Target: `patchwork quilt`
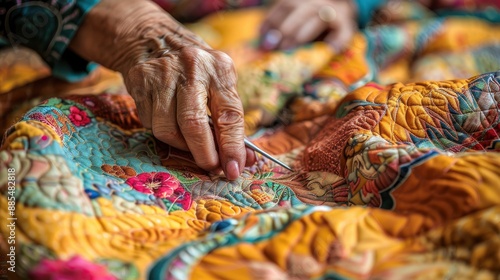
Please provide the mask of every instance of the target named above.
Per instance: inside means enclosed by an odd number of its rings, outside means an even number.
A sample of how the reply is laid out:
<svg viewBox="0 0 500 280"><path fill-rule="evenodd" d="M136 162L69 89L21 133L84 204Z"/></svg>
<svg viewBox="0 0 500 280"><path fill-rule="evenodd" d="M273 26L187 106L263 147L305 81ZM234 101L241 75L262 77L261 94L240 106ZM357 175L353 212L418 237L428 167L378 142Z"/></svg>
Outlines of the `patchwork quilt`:
<svg viewBox="0 0 500 280"><path fill-rule="evenodd" d="M75 95L75 86L35 87L54 96L27 110L25 106L10 106L3 116L12 126L6 130L0 153L0 220L13 226L0 226L2 257L14 253L16 274L21 278L38 279L499 279L500 269L500 70L500 26L479 18L429 17L429 13L398 23L370 27L358 34L345 52L337 54L319 42L287 52L260 53L255 46L256 35L252 28L238 29L234 22L243 18L256 26L262 18L262 10L244 10L210 17L190 26L216 48L226 51L234 58L239 74L238 89L246 109L246 131L253 142L295 169L291 172L261 157L235 181L228 181L223 176L210 174L196 167L191 155L160 142L141 126L134 103L115 76L98 74L93 84L86 82ZM34 87L25 87L1 96L15 95Z"/></svg>

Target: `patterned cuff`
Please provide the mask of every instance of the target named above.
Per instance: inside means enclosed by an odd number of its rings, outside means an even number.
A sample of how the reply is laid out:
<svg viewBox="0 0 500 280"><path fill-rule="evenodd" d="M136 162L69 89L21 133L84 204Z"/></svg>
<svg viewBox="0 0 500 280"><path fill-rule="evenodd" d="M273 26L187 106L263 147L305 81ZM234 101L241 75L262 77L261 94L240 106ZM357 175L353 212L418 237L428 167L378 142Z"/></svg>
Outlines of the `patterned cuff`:
<svg viewBox="0 0 500 280"><path fill-rule="evenodd" d="M50 0L40 1L18 0L0 0L0 37L2 37L13 47L20 45L30 48L36 51L47 63L54 70L58 68L64 69L64 71L53 71L56 76L68 80L75 80L84 77L84 73L88 73L88 63L74 54L66 55L68 45L88 11L97 4L100 0ZM65 59L70 59L67 61L62 61ZM66 65L61 68L60 65Z"/></svg>
<svg viewBox="0 0 500 280"><path fill-rule="evenodd" d="M386 4L387 0L356 0L353 2L357 5L358 13L358 23L361 28L365 28L372 18L374 12L379 8L385 4Z"/></svg>

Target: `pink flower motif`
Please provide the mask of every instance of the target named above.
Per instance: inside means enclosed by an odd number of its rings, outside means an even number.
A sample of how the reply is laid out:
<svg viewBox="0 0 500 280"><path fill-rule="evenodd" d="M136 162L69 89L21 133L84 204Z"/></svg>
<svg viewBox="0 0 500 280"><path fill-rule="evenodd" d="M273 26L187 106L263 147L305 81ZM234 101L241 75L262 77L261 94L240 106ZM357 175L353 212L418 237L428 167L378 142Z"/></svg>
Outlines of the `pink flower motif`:
<svg viewBox="0 0 500 280"><path fill-rule="evenodd" d="M140 192L148 194L152 194L159 198L167 198L173 195L175 190L180 187L180 182L174 177L168 173L164 172L152 172L150 173L142 173L134 177L127 179L126 183L131 186L136 190Z"/></svg>
<svg viewBox="0 0 500 280"><path fill-rule="evenodd" d="M98 280L113 280L117 278L110 274L104 266L92 263L78 256L75 256L68 260L55 260L43 259L30 273L30 279L41 280L49 279L58 280L71 280L75 279Z"/></svg>
<svg viewBox="0 0 500 280"><path fill-rule="evenodd" d="M90 123L90 120L85 111L81 110L77 107L75 106L71 106L70 109L70 113L69 117L72 123L77 126L84 126Z"/></svg>

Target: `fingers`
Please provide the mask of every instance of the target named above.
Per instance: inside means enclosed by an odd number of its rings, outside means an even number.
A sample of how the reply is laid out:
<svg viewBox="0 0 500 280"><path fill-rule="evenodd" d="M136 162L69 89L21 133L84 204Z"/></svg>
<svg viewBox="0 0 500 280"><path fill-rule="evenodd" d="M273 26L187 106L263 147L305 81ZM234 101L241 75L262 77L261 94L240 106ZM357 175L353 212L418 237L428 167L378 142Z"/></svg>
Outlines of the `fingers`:
<svg viewBox="0 0 500 280"><path fill-rule="evenodd" d="M170 58L162 58L138 65L132 68L128 75L126 82L128 88L136 104L140 119L144 127L151 128L154 136L161 141L175 147L186 151L188 147L183 137L177 124L176 109L176 82L180 73L178 65ZM169 71L164 71L164 69L169 69Z"/></svg>
<svg viewBox="0 0 500 280"><path fill-rule="evenodd" d="M295 10L295 1L291 0L289 1L282 1L277 4L271 8L266 17L266 18L261 26L260 32L261 36L261 47L266 50L271 50L276 49L282 40L283 36L281 32L277 29L288 16L292 12Z"/></svg>
<svg viewBox="0 0 500 280"><path fill-rule="evenodd" d="M207 109L208 95L207 90L210 79L210 72L214 72L213 67L213 59L208 52L194 48L187 48L180 53L180 60L184 67L184 72L181 76L177 86L177 122L188 147L192 154L198 166L206 170L215 170L219 165L219 157L215 145L214 137L209 126Z"/></svg>
<svg viewBox="0 0 500 280"><path fill-rule="evenodd" d="M229 180L234 180L240 175L245 165L255 163L255 153L245 150L244 141L243 107L236 90L236 72L229 56L220 52L194 47L187 47L176 51L173 56L155 58L132 68L126 77L125 81L137 104L141 119L147 128L152 128L155 138L179 149L190 150L198 166L206 170L212 171L221 168ZM213 131L208 121L208 113L207 104L212 113Z"/></svg>
<svg viewBox="0 0 500 280"><path fill-rule="evenodd" d="M261 26L260 31L262 35L266 34L270 29L280 24L286 17L295 7L294 1L282 1L272 7L267 14Z"/></svg>
<svg viewBox="0 0 500 280"><path fill-rule="evenodd" d="M276 29L281 33L283 37L282 40L278 46L279 49L289 49L297 46L297 40L296 36L298 31L304 27L305 23L309 23L313 19L315 18L315 14L317 9L313 6L314 7L306 7L294 9L291 13L290 12L287 16ZM318 25L323 30L315 31L319 34L311 38L311 41L317 37L326 27L325 25Z"/></svg>
<svg viewBox="0 0 500 280"><path fill-rule="evenodd" d="M170 59L161 58L152 62L159 65L159 69L170 69L170 71L157 71L156 75L152 78L156 86L156 92L153 96L152 117L152 127L153 135L159 140L172 146L182 150L188 150L188 146L177 123L177 110L176 87L180 74L176 63L171 63Z"/></svg>
<svg viewBox="0 0 500 280"><path fill-rule="evenodd" d="M278 49L289 49L305 43L310 42L317 38L329 27L328 24L321 20L318 15L320 8L324 5L323 1L316 1L312 3L304 4L305 2L293 1L285 7L285 3L281 2L274 8L281 7L282 11L281 13L276 12L270 13L265 23L265 27L262 31L264 32L261 45L263 49L269 50ZM328 5L332 4L327 2ZM274 18L269 17L274 16Z"/></svg>
<svg viewBox="0 0 500 280"><path fill-rule="evenodd" d="M352 37L353 37L356 30L356 26L354 22L350 23L352 24L347 24L347 23L338 28L334 29L330 32L327 35L324 40L327 43L334 49L338 52L343 51L348 45L351 41Z"/></svg>
<svg viewBox="0 0 500 280"><path fill-rule="evenodd" d="M229 180L234 180L240 175L246 163L247 155L244 143L244 128L243 107L236 90L236 73L232 61L229 56L220 52L213 51L212 54L217 63L215 69L215 75L212 76L209 94L210 94L209 103L217 141L220 153L221 167Z"/></svg>
<svg viewBox="0 0 500 280"><path fill-rule="evenodd" d="M177 121L182 134L189 150L192 154L198 166L206 170L215 170L219 165L219 159L215 144L214 138L209 125L206 108L206 87L195 81L191 81L177 87Z"/></svg>
<svg viewBox="0 0 500 280"><path fill-rule="evenodd" d="M257 159L256 155L254 151L248 148L246 148L246 159L245 166L247 167L251 166L255 163Z"/></svg>
<svg viewBox="0 0 500 280"><path fill-rule="evenodd" d="M302 23L294 28L293 35L285 37L287 38L280 44L280 48L285 49L293 48L302 45L306 43L311 42L320 36L328 27L326 23L317 17L312 12L312 16L309 17L310 19Z"/></svg>
<svg viewBox="0 0 500 280"><path fill-rule="evenodd" d="M150 76L147 74L154 71L154 69L145 64L141 64L135 66L128 72L127 79L125 79L125 83L128 91L135 101L139 117L143 126L146 128L152 128L152 113L151 108L153 103L152 100L152 94L151 90L152 86L147 77Z"/></svg>
<svg viewBox="0 0 500 280"><path fill-rule="evenodd" d="M289 49L318 39L327 31L330 36L327 42L337 49L343 49L354 34L355 28L352 28L351 23L355 21L355 9L353 5L350 1L314 0L307 1L290 0L282 0L273 7L266 18L261 29L261 46L264 50Z"/></svg>

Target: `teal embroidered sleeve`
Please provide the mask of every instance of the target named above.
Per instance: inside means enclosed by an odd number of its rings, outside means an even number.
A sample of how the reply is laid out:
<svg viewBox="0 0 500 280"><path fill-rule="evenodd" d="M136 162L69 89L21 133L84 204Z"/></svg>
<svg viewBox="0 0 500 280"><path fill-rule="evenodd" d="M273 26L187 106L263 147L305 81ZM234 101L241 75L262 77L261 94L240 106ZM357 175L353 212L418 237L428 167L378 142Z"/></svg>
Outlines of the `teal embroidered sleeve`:
<svg viewBox="0 0 500 280"><path fill-rule="evenodd" d="M84 17L100 0L48 0L40 1L18 0L0 0L0 47L12 46L10 47L24 46L32 49L37 52L52 69L52 74L57 77L70 81L74 81L81 80L96 66L86 61L71 51L68 47L70 41L75 34L79 26L83 21Z"/></svg>

